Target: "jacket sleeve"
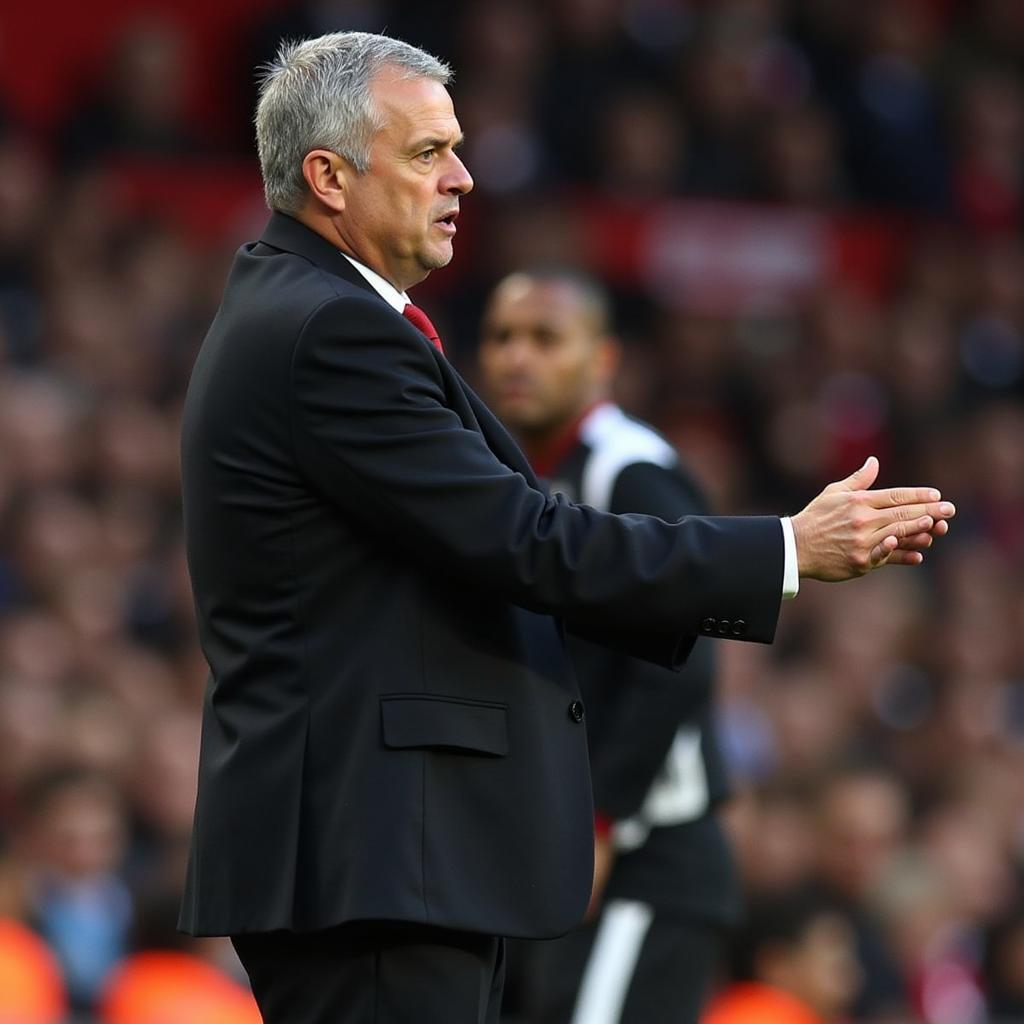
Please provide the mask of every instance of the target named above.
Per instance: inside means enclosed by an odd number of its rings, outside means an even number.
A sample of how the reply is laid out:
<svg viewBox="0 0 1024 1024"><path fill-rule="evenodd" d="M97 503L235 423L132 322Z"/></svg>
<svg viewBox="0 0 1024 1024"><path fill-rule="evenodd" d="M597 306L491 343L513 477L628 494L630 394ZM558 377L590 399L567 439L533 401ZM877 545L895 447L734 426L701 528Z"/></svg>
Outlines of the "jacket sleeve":
<svg viewBox="0 0 1024 1024"><path fill-rule="evenodd" d="M572 620L589 629L641 635L651 640L648 655L673 665L690 645L704 616L746 618L746 639L770 642L774 635L781 590L783 543L775 518L690 518L674 525L646 516L616 516L545 495L496 458L478 430L467 428L446 400L444 378L431 350L411 325L375 300L347 297L326 301L311 314L297 338L291 364L292 428L295 459L311 484L365 530L425 568L488 590L531 610Z"/></svg>
<svg viewBox="0 0 1024 1024"><path fill-rule="evenodd" d="M663 764L676 733L683 723L703 727L713 682L715 645L709 638L698 638L679 675L649 663L592 647L572 651L585 698L592 691L595 699L587 701L589 720L595 720L596 734L590 748L595 807L610 818L620 820L637 813ZM678 471L650 463L638 463L623 469L615 484L610 507L613 512L644 512L667 519L706 512L705 504L693 483Z"/></svg>

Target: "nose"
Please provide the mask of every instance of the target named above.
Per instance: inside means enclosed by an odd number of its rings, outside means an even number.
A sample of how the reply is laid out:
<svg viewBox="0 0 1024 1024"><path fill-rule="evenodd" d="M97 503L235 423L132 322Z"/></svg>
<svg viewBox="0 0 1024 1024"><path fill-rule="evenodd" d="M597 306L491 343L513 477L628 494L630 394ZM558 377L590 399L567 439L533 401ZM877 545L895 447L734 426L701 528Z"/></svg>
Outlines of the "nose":
<svg viewBox="0 0 1024 1024"><path fill-rule="evenodd" d="M451 167L442 182L442 189L446 194L459 196L464 195L471 191L474 186L474 182L465 165L457 154L452 151L451 156Z"/></svg>
<svg viewBox="0 0 1024 1024"><path fill-rule="evenodd" d="M509 336L503 348L506 366L511 369L520 370L529 364L531 355L529 337L523 332L516 331Z"/></svg>

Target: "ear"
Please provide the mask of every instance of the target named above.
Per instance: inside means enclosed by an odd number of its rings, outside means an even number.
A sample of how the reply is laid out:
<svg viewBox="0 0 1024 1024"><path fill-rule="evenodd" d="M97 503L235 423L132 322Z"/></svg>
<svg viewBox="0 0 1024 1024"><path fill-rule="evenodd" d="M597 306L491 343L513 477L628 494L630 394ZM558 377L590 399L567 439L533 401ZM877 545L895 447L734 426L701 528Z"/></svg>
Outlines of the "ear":
<svg viewBox="0 0 1024 1024"><path fill-rule="evenodd" d="M341 212L345 209L347 176L352 172L346 161L336 153L322 149L315 149L305 155L302 165L302 172L311 196L334 212Z"/></svg>

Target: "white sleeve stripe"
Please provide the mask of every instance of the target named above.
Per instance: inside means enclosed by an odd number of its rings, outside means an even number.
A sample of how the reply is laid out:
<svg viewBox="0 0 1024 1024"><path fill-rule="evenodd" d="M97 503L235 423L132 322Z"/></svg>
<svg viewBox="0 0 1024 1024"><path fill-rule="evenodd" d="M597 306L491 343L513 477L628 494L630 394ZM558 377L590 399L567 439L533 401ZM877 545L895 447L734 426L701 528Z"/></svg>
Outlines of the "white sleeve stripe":
<svg viewBox="0 0 1024 1024"><path fill-rule="evenodd" d="M618 1024L642 947L654 915L652 906L638 901L612 900L605 907L581 984L571 1024Z"/></svg>

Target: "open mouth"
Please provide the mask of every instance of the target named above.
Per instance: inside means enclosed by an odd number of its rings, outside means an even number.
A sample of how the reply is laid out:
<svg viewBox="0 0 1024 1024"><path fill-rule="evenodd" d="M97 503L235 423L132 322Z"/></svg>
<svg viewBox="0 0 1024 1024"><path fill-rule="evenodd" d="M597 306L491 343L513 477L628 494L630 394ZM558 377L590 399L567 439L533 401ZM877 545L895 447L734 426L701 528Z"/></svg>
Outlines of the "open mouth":
<svg viewBox="0 0 1024 1024"><path fill-rule="evenodd" d="M455 229L455 222L458 217L458 210L455 210L437 220L436 223L447 227L454 231Z"/></svg>

